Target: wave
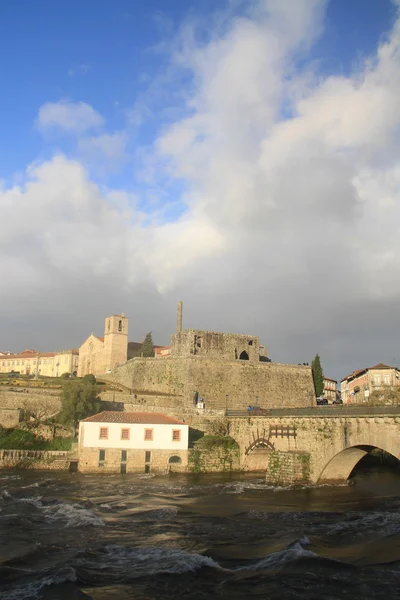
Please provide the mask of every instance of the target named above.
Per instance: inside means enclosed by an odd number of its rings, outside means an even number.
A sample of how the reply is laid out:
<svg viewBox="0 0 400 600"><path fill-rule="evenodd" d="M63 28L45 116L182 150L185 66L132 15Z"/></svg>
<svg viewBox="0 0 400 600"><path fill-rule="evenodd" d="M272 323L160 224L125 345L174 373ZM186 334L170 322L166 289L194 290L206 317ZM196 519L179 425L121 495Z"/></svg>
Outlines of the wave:
<svg viewBox="0 0 400 600"><path fill-rule="evenodd" d="M62 521L65 528L75 528L83 526L90 526L97 527L105 525L104 521L100 518L92 511L83 507L79 504L69 504L61 501L57 501L49 503L44 502L41 496L36 497L20 498L19 502L31 504L38 509L48 522Z"/></svg>
<svg viewBox="0 0 400 600"><path fill-rule="evenodd" d="M372 532L374 536L379 538L400 533L400 512L386 512L360 513L348 512L345 518L340 522L326 526L324 531L329 535L351 535L358 538L369 536Z"/></svg>
<svg viewBox="0 0 400 600"><path fill-rule="evenodd" d="M154 547L144 547L134 548L118 546L106 546L105 548L96 550L77 559L74 565L78 575L78 579L85 582L104 581L116 583L126 582L142 577L166 574L180 574L197 571L205 567L221 570L219 564L209 557L198 554L194 554L178 549L174 549Z"/></svg>
<svg viewBox="0 0 400 600"><path fill-rule="evenodd" d="M52 572L48 570L41 573L35 573L34 578L28 579L30 574L26 576L27 570L21 570L21 580L17 586L12 588L9 586L4 592L0 592L0 600L35 600L40 598L42 589L49 586L70 582L76 582L77 578L75 570L71 567L67 566L68 567L63 567Z"/></svg>

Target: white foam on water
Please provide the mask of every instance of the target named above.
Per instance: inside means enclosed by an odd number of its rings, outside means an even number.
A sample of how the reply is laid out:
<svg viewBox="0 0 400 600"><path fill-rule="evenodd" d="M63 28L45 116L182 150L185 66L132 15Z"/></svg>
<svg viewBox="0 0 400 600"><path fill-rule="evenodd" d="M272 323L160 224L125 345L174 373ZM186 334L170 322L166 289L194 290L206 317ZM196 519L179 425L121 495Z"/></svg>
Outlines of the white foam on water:
<svg viewBox="0 0 400 600"><path fill-rule="evenodd" d="M372 532L375 536L382 537L400 533L400 512L374 512L372 513L348 513L343 520L337 523L327 526L326 530L328 534L351 534L357 537L367 536Z"/></svg>
<svg viewBox="0 0 400 600"><path fill-rule="evenodd" d="M105 525L104 521L100 518L92 511L83 507L78 504L70 504L62 502L58 502L53 504L45 504L42 500L42 496L18 499L20 502L29 503L41 510L42 513L47 521L51 522L58 521L65 521L64 528L74 528L84 526L92 526L96 527Z"/></svg>
<svg viewBox="0 0 400 600"><path fill-rule="evenodd" d="M9 493L7 489L4 489L2 492L2 496L5 500L6 499L12 498L11 494Z"/></svg>
<svg viewBox="0 0 400 600"><path fill-rule="evenodd" d="M75 570L71 567L65 567L52 574L47 574L42 577L18 586L14 589L10 589L5 592L0 592L0 600L35 600L41 597L40 591L45 587L56 585L68 582L75 582L77 578Z"/></svg>
<svg viewBox="0 0 400 600"><path fill-rule="evenodd" d="M304 558L316 558L318 555L308 550L304 549L301 542L305 538L300 538L302 539L292 544L284 550L276 552L266 556L256 563L250 566L242 567L235 569L239 571L244 570L251 570L257 571L272 568L278 568L297 561Z"/></svg>
<svg viewBox="0 0 400 600"><path fill-rule="evenodd" d="M209 557L191 553L178 549L151 547L144 547L134 548L118 546L107 546L101 553L97 553L94 557L80 559L77 563L77 567L81 566L85 569L97 573L107 570L108 575L117 580L124 580L159 574L180 574L197 571L204 567L208 567L216 569L221 569L218 563Z"/></svg>

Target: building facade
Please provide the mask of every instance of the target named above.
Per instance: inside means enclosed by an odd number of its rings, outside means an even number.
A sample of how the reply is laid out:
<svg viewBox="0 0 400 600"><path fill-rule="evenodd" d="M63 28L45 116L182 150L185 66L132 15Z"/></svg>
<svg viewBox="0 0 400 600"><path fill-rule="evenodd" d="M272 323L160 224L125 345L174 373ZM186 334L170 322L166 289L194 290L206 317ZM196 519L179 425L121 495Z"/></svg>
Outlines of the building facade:
<svg viewBox="0 0 400 600"><path fill-rule="evenodd" d="M331 401L331 403L335 401L337 396L337 381L326 377L324 375L324 398L327 398L330 403Z"/></svg>
<svg viewBox="0 0 400 600"><path fill-rule="evenodd" d="M97 375L106 373L112 370L116 365L123 364L128 360L128 318L123 314L110 316L105 319L104 337L100 337L96 336L92 333L79 348L79 359L78 376L82 377L87 374Z"/></svg>
<svg viewBox="0 0 400 600"><path fill-rule="evenodd" d="M387 388L393 388L400 385L400 371L398 368L379 363L375 366L354 371L350 374L341 380L341 396L344 403L360 403L368 401L370 394L375 391Z"/></svg>
<svg viewBox="0 0 400 600"><path fill-rule="evenodd" d="M117 473L140 472L167 472L171 470L182 471L186 470L188 461L188 445L189 429L188 425L164 414L158 413L121 412L105 411L81 421L79 427L79 439L78 443L79 459L79 470L83 472L108 472Z"/></svg>
<svg viewBox="0 0 400 600"><path fill-rule="evenodd" d="M14 354L10 353L0 355L0 373L9 373L13 372L28 375L38 375L50 377L57 377L65 373L78 373L79 352L77 349L73 349L55 352L40 352L28 349L22 352Z"/></svg>

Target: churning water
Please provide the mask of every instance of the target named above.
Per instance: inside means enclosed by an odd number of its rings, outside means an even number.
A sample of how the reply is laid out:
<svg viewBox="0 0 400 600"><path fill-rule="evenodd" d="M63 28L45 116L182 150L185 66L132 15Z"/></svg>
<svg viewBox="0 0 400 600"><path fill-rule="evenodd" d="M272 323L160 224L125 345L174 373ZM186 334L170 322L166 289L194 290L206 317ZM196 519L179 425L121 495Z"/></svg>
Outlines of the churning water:
<svg viewBox="0 0 400 600"><path fill-rule="evenodd" d="M97 600L203 598L264 599L268 597L294 599L374 598L387 600L400 598L400 476L393 473L366 471L355 477L351 485L297 489L272 489L256 476L121 476L12 472L7 470L0 473L0 600L72 600L85 597Z"/></svg>

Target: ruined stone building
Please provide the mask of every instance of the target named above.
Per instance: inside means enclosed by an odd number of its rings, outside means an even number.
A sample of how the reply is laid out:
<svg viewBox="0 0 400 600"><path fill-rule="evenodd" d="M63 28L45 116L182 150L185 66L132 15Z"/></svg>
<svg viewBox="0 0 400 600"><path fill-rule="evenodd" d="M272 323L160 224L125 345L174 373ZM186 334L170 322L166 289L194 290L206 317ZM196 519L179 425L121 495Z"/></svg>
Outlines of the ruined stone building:
<svg viewBox="0 0 400 600"><path fill-rule="evenodd" d="M178 306L177 327L175 333L172 337L170 353L162 359L137 357L113 369L112 380L130 388L133 394L146 404L146 395L153 398L156 394L163 409L162 402L173 402L173 406L186 408L193 406L194 398L201 396L204 400L205 408L210 410L235 409L245 410L249 405L264 407L293 407L310 406L315 404L315 394L310 366L279 364L270 362L266 355L265 347L260 344L259 336L214 332L192 329L182 329L182 302Z"/></svg>

